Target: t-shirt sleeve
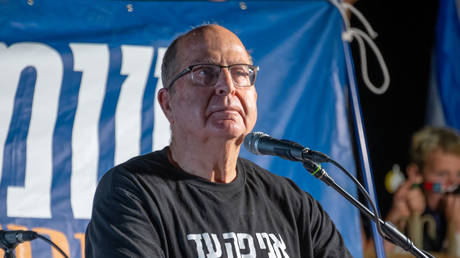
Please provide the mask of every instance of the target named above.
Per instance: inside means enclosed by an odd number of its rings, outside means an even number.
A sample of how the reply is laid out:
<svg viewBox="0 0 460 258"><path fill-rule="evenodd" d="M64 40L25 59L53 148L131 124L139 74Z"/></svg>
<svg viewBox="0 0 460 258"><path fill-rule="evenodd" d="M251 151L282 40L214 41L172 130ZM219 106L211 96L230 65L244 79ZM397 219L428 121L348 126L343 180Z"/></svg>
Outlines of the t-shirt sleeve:
<svg viewBox="0 0 460 258"><path fill-rule="evenodd" d="M302 210L303 218L304 238L310 238L313 246L314 257L352 257L345 245L342 237L327 213L323 209L319 202L313 199L309 194L305 193L305 199L307 204L302 206L303 212Z"/></svg>
<svg viewBox="0 0 460 258"><path fill-rule="evenodd" d="M86 240L85 257L90 258L95 257L99 258L110 257L165 257L159 233L160 228L156 227L155 217L151 213L146 211L145 204L140 198L140 190L134 177L129 175L125 168L119 166L108 172L100 181L95 194L91 221L88 225L86 232Z"/></svg>

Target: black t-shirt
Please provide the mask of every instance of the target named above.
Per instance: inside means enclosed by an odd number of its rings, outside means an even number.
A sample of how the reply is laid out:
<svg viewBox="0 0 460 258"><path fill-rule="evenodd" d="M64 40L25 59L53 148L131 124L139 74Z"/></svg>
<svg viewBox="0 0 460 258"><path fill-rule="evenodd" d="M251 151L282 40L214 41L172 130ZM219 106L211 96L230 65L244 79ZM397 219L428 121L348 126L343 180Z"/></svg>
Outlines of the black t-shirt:
<svg viewBox="0 0 460 258"><path fill-rule="evenodd" d="M247 160L239 158L237 164L237 177L230 184L213 183L185 172L173 166L168 160L165 149L137 157L115 167L105 174L99 183L94 200L92 217L86 232L86 258L119 257L239 257L243 258L256 257L280 258L285 257L351 257L341 237L329 217L312 197L300 189L289 179L275 175Z"/></svg>

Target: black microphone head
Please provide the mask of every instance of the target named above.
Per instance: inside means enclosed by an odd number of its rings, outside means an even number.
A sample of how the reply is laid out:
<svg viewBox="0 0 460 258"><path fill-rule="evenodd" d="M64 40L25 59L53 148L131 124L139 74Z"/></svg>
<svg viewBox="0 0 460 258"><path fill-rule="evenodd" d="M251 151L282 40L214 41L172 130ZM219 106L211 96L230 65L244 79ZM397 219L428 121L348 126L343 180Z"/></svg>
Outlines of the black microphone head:
<svg viewBox="0 0 460 258"><path fill-rule="evenodd" d="M245 136L244 143L244 147L250 152L257 155L261 155L261 154L258 150L257 146L259 141L261 137L268 136L267 134L260 132L252 132Z"/></svg>

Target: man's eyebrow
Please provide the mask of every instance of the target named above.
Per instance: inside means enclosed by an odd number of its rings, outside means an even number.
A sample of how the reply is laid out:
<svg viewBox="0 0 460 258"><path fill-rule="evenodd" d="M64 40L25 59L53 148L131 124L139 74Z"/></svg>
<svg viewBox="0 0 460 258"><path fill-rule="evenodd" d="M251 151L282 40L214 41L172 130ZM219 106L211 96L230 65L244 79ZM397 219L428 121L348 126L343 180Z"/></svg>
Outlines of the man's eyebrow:
<svg viewBox="0 0 460 258"><path fill-rule="evenodd" d="M219 64L219 62L214 59L210 58L202 58L198 59L195 59L191 61L192 66L194 64Z"/></svg>
<svg viewBox="0 0 460 258"><path fill-rule="evenodd" d="M223 64L219 61L216 61L216 59L208 59L204 58L206 59L194 59L187 65L204 64L208 64L221 65ZM249 62L245 61L230 62L226 64L228 65L237 64L252 64L252 62L250 59Z"/></svg>

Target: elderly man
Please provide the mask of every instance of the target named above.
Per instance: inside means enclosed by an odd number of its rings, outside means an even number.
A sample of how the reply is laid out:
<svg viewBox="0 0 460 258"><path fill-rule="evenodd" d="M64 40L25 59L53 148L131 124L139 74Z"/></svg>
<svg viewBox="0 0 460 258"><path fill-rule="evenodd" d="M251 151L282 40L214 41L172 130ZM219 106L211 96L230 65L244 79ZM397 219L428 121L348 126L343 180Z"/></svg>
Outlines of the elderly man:
<svg viewBox="0 0 460 258"><path fill-rule="evenodd" d="M170 146L158 151L131 159L107 172L99 183L95 197L92 218L86 231L86 257L277 257L351 257L339 233L328 216L311 196L298 188L292 181L273 174L238 156L244 137L253 129L257 117L255 81L258 70L239 38L229 30L217 25L206 25L194 29L176 39L168 49L163 60L162 79L165 86L158 94L160 104L171 126L172 137Z"/></svg>

